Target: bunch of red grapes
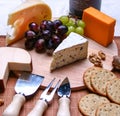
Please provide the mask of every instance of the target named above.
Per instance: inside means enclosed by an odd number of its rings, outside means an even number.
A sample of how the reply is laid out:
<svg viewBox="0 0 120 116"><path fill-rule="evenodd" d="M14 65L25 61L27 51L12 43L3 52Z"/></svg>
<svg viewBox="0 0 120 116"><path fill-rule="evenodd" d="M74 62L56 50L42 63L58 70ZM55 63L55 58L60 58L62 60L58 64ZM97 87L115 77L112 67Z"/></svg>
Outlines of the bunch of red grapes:
<svg viewBox="0 0 120 116"><path fill-rule="evenodd" d="M64 25L63 24L60 20L51 21L49 20L43 20L40 25L36 24L35 22L31 22L29 25L29 31L28 29L25 33L25 47L27 50L31 50L35 48L35 51L39 53L43 52L47 51L45 52L48 52L46 53L51 55L56 48L62 41L65 37L66 34L68 30L68 27Z"/></svg>

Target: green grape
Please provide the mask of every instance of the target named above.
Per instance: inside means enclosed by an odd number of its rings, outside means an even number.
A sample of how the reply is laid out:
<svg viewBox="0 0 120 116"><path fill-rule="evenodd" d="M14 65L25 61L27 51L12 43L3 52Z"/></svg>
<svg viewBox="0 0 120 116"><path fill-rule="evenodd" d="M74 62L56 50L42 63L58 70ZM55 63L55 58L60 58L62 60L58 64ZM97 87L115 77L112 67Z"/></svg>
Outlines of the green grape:
<svg viewBox="0 0 120 116"><path fill-rule="evenodd" d="M81 35L84 35L84 29L81 27L77 27L75 30L75 32Z"/></svg>
<svg viewBox="0 0 120 116"><path fill-rule="evenodd" d="M68 35L72 32L75 32L75 27L73 26L69 26L68 29L67 35Z"/></svg>
<svg viewBox="0 0 120 116"><path fill-rule="evenodd" d="M82 20L78 19L76 23L77 25L78 26L82 26L80 27L85 28L85 22Z"/></svg>
<svg viewBox="0 0 120 116"><path fill-rule="evenodd" d="M72 26L76 27L75 20L73 18L69 18L69 20L67 24L65 25L68 26Z"/></svg>
<svg viewBox="0 0 120 116"><path fill-rule="evenodd" d="M68 23L69 19L69 17L67 16L61 16L59 19L64 25Z"/></svg>

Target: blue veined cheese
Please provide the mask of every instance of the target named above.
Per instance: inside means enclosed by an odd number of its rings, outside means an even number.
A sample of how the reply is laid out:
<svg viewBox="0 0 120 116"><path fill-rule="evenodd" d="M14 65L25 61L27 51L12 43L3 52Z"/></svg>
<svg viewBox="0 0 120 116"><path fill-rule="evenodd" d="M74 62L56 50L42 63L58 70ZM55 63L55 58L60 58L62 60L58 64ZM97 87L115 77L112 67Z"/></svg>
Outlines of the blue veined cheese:
<svg viewBox="0 0 120 116"><path fill-rule="evenodd" d="M87 58L88 50L88 40L82 36L76 33L72 32L71 32L69 36L61 42L59 46L57 47L53 53L53 56L52 61L50 67L50 71L52 71L56 69L57 68L67 65L76 61L79 60Z"/></svg>

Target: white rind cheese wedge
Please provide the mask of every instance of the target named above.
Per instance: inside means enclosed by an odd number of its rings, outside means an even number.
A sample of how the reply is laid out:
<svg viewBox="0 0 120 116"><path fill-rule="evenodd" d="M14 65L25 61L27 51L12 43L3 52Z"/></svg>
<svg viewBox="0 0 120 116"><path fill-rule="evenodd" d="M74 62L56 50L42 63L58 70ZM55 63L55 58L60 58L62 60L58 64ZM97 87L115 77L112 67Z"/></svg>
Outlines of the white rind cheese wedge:
<svg viewBox="0 0 120 116"><path fill-rule="evenodd" d="M53 53L53 56L52 61L50 67L50 71L54 70L55 69L63 66L74 62L81 59L85 59L87 57L88 49L88 40L82 36L73 32L71 32L69 36L61 42L61 44L57 47Z"/></svg>
<svg viewBox="0 0 120 116"><path fill-rule="evenodd" d="M23 71L30 71L31 73L32 69L32 60L30 54L25 50L20 48L6 47L0 47L0 55L1 53L0 60L0 68L1 66L0 73L0 92L4 91L5 87L6 89L6 85L8 78L9 72L10 70Z"/></svg>
<svg viewBox="0 0 120 116"><path fill-rule="evenodd" d="M33 22L37 22L35 23L40 24L42 20L51 20L52 15L51 8L41 0L27 0L18 6L9 14L8 19L8 30L6 40L6 45L9 45L23 38L25 33L25 32L28 28L29 23Z"/></svg>

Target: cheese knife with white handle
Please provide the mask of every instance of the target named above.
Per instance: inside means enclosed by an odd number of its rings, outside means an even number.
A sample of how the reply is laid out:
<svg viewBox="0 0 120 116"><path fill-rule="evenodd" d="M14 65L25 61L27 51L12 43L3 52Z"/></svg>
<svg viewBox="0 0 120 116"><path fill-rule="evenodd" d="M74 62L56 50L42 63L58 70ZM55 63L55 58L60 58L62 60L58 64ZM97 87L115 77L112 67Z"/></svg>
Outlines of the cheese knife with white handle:
<svg viewBox="0 0 120 116"><path fill-rule="evenodd" d="M22 72L22 73L20 77L17 81L15 86L15 90L17 94L14 96L12 101L10 105L9 103L9 105L5 110L2 115L3 116L18 116L21 109L21 108L25 102L26 101L26 97L34 94L37 90L42 82L44 78L43 76L37 75L36 74L32 74L29 72Z"/></svg>
<svg viewBox="0 0 120 116"><path fill-rule="evenodd" d="M71 90L69 81L67 77L66 77L61 84L59 88L57 93L60 98L59 101L59 108L57 114L57 116L70 116L70 100Z"/></svg>

